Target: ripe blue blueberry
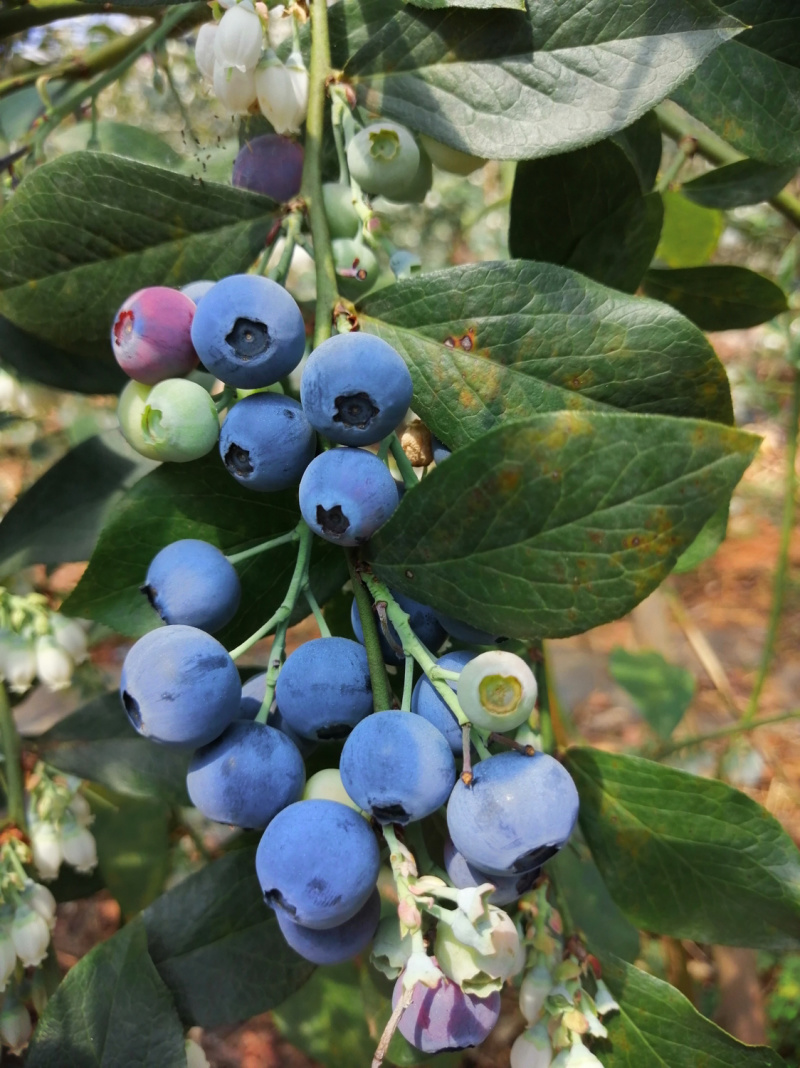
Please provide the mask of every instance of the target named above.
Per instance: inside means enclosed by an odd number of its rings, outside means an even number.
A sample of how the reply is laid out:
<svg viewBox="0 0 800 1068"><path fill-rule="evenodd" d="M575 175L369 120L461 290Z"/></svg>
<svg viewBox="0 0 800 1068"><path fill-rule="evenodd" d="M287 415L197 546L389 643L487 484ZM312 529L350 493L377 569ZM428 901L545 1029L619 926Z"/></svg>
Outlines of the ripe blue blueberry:
<svg viewBox="0 0 800 1068"><path fill-rule="evenodd" d="M319 741L342 740L372 709L372 695L366 651L357 642L341 637L325 637L306 642L288 656L277 678L276 700L286 723L303 737Z"/></svg>
<svg viewBox="0 0 800 1068"><path fill-rule="evenodd" d="M263 672L249 678L243 686L238 716L239 719L255 720L261 708L266 690L266 681L267 673ZM314 742L301 736L289 726L276 706L269 714L269 725L285 734L296 746L303 757L307 757L315 750L316 746Z"/></svg>
<svg viewBox="0 0 800 1068"><path fill-rule="evenodd" d="M300 510L306 522L312 530L327 541L344 546L356 546L368 540L391 516L399 502L396 484L389 470L377 456L360 449L338 448L329 450L314 458L308 466L300 482L299 493Z"/></svg>
<svg viewBox="0 0 800 1068"><path fill-rule="evenodd" d="M498 636L442 613L437 613L438 619L450 637L457 641L465 644L482 646L487 645L495 645L507 640L504 636Z"/></svg>
<svg viewBox="0 0 800 1068"><path fill-rule="evenodd" d="M315 930L296 923L283 911L276 912L279 927L286 941L292 949L306 959L318 965L332 965L348 960L365 950L374 937L380 918L381 900L377 890L373 890L365 905L348 920L342 924L323 930Z"/></svg>
<svg viewBox="0 0 800 1068"><path fill-rule="evenodd" d="M192 804L208 818L223 823L250 829L264 829L279 811L300 799L305 782L305 770L302 757L297 748L286 735L268 725L237 719L218 738L195 751L190 762L187 777L187 788Z"/></svg>
<svg viewBox="0 0 800 1068"><path fill-rule="evenodd" d="M460 889L479 886L491 882L496 888L489 898L489 902L499 907L509 904L517 900L535 885L539 877L540 869L536 868L528 872L508 874L503 876L482 871L469 863L463 855L456 849L451 840L447 839L444 845L444 862L447 873L454 886Z"/></svg>
<svg viewBox="0 0 800 1068"><path fill-rule="evenodd" d="M238 608L241 595L241 586L235 569L219 549L205 541L194 539L183 539L166 546L152 560L141 590L164 622L168 624L184 624L212 633L220 629L233 618Z"/></svg>
<svg viewBox="0 0 800 1068"><path fill-rule="evenodd" d="M256 871L267 904L301 926L324 930L345 923L365 905L376 886L380 861L378 842L367 821L352 809L335 801L323 800L306 800L289 805L274 818L263 834L256 853Z"/></svg>
<svg viewBox="0 0 800 1068"><path fill-rule="evenodd" d="M370 715L355 727L345 743L340 760L342 781L348 794L360 808L371 813L378 822L405 824L424 818L446 803L453 787L456 773L453 755L444 736L426 720L404 711L389 710Z"/></svg>
<svg viewBox="0 0 800 1068"><path fill-rule="evenodd" d="M413 690L411 709L438 729L447 740L452 751L458 755L462 755L462 730L455 717L426 677L422 676L417 682ZM445 654L437 660L437 666L448 671L459 671L476 655L466 651L452 651ZM451 689L455 692L457 682L447 682Z"/></svg>
<svg viewBox="0 0 800 1068"><path fill-rule="evenodd" d="M411 628L419 639L430 651L435 652L444 640L445 634L432 609L406 596L392 591L395 600L408 615ZM387 663L398 665L403 662L402 644L394 627L389 623L389 630L396 649L387 640L379 623L378 628L379 639L384 659ZM364 644L363 630L355 599L351 606L351 623L355 636L359 643Z"/></svg>
<svg viewBox="0 0 800 1068"><path fill-rule="evenodd" d="M454 845L470 864L495 875L530 871L542 865L567 843L577 820L579 804L577 789L571 777L564 767L551 756L541 753L530 756L517 752L506 752L488 757L473 767L473 777L469 786L459 779L451 795L447 811L448 828Z"/></svg>
<svg viewBox="0 0 800 1068"><path fill-rule="evenodd" d="M216 284L203 298L196 311L192 325L192 342L205 367L227 384L247 388L271 385L292 371L302 358L305 346L305 329L300 309L289 293L275 282L261 276L240 274L227 277Z"/></svg>
<svg viewBox="0 0 800 1068"><path fill-rule="evenodd" d="M244 143L234 161L232 177L233 186L267 196L279 203L289 201L299 194L302 176L304 153L302 145L287 137L275 134L264 134Z"/></svg>
<svg viewBox="0 0 800 1068"><path fill-rule="evenodd" d="M332 441L347 445L367 445L376 443L393 431L406 414L412 398L413 386L410 374L403 359L389 344L377 337L359 332L337 335L325 341L313 351L304 368L301 384L301 397L304 410L311 425Z"/></svg>
<svg viewBox="0 0 800 1068"><path fill-rule="evenodd" d="M192 343L191 330L195 309L194 302L179 290L157 286L139 290L130 296L117 312L111 332L112 347L118 364L132 379L147 384L154 384L168 378L175 378L186 374L197 365L197 355Z"/></svg>
<svg viewBox="0 0 800 1068"><path fill-rule="evenodd" d="M124 660L120 689L123 705L130 721L138 732L149 739L166 744L196 748L206 744L221 734L237 715L241 688L235 664L223 646L205 631L183 625L171 625L148 632L133 645Z"/></svg>
<svg viewBox="0 0 800 1068"><path fill-rule="evenodd" d="M447 446L436 436L432 434L432 450L434 462L438 465L442 463L452 455L452 450Z"/></svg>
<svg viewBox="0 0 800 1068"><path fill-rule="evenodd" d="M180 292L188 297L197 305L216 283L209 280L198 280L181 287Z"/></svg>
<svg viewBox="0 0 800 1068"><path fill-rule="evenodd" d="M498 1021L500 1013L500 995L496 991L483 998L463 992L451 979L444 977L434 989L419 983L415 985L411 1002L401 1015L398 1028L401 1033L415 1048L430 1054L451 1050L455 1051L478 1045L486 1039ZM396 1007L403 995L402 975L398 979L393 992L392 1005Z"/></svg>
<svg viewBox="0 0 800 1068"><path fill-rule="evenodd" d="M309 424L299 403L292 398L271 392L260 392L251 395L236 403L228 413L220 433L220 454L229 473L242 485L257 491L268 492L281 490L297 484L314 455L317 435Z"/></svg>

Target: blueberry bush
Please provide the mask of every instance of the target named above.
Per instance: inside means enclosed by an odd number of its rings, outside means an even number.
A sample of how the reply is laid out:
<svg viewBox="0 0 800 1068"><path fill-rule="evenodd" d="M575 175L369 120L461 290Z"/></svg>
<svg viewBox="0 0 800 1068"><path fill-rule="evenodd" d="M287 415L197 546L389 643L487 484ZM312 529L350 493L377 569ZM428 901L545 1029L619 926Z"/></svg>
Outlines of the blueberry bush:
<svg viewBox="0 0 800 1068"><path fill-rule="evenodd" d="M659 742L648 757L571 744L552 693L546 644L623 617L674 572L697 568L724 540L731 494L758 450L759 438L736 428L727 373L703 332L777 321L785 332L792 384L790 469L776 599L763 665L739 730L754 729L776 629L793 515L800 348L792 329L793 253L785 255L781 284L740 265L708 265L726 210L764 203L800 227L800 202L786 189L800 163L800 16L780 0L312 0L285 5L1 0L0 41L10 54L33 28L100 10L137 15L135 30L41 68L11 63L0 88L0 127L6 143L0 234L0 356L28 380L87 395L119 395L116 427L80 442L22 496L0 525L0 732L7 818L0 833L0 1039L32 1068L128 1065L185 1068L208 1063L186 1030L235 1024L270 1009L290 1035L313 1019L322 1030L305 1047L328 1064L457 1065L463 1050L500 1035L512 1068L780 1067L778 1052L738 1042L642 965L640 934L781 953L800 942L800 853L780 824L742 791L663 764L693 691L692 678L657 655L614 654L610 670L641 708ZM193 76L239 131L231 181L191 173L134 127L118 151L119 128L99 117L98 98L147 54L157 58L174 39L192 41ZM427 205L435 171L467 179L488 161L504 161L510 175L507 258L437 268L392 240L391 204ZM86 654L86 620L130 640L118 692L100 694L36 739L19 739L11 708L35 680L62 689ZM49 949L56 904L102 887L117 897L127 922L60 979ZM169 837L179 819L234 828L191 874L167 886ZM90 561L63 606L12 584L20 566ZM313 259L313 300L286 288L297 249ZM370 1050L341 1031L342 1005L356 1003L368 1024ZM84 138L52 159L47 150L65 129ZM319 634L292 648L293 627L307 619Z"/></svg>

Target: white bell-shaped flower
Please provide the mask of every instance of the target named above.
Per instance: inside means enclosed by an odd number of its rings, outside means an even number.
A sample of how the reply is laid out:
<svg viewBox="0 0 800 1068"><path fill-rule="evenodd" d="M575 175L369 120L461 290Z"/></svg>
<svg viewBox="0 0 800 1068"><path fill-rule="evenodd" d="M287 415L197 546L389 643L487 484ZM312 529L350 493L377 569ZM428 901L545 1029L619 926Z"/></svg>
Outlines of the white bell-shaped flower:
<svg viewBox="0 0 800 1068"><path fill-rule="evenodd" d="M25 889L25 902L43 918L52 932L55 925L57 903L51 892L42 884L31 882Z"/></svg>
<svg viewBox="0 0 800 1068"><path fill-rule="evenodd" d="M498 907L490 906L485 918L476 921L470 931L456 915L452 923L440 922L437 930L434 953L443 972L468 993L483 997L495 990L499 990L507 979L518 972L521 958L519 933L512 919Z"/></svg>
<svg viewBox="0 0 800 1068"><path fill-rule="evenodd" d="M218 31L218 24L214 22L206 22L199 27L195 48L195 59L198 69L203 76L209 80L213 80L215 61L215 41Z"/></svg>
<svg viewBox="0 0 800 1068"><path fill-rule="evenodd" d="M272 50L268 51L256 70L255 81L260 110L280 135L298 132L306 116L308 101L308 75L298 54L294 53L284 65ZM301 66L295 65L298 59ZM295 64L290 68L289 63Z"/></svg>
<svg viewBox="0 0 800 1068"><path fill-rule="evenodd" d="M214 92L221 104L234 114L245 114L256 99L256 85L254 72L243 72L233 68L225 68L217 63L214 69L213 84Z"/></svg>
<svg viewBox="0 0 800 1068"><path fill-rule="evenodd" d="M49 634L38 638L36 642L36 668L38 677L51 691L55 691L67 688L70 684L74 668L74 664L68 653Z"/></svg>
<svg viewBox="0 0 800 1068"><path fill-rule="evenodd" d="M201 1046L197 1043L187 1038L185 1044L185 1048L187 1068L211 1068L210 1064Z"/></svg>
<svg viewBox="0 0 800 1068"><path fill-rule="evenodd" d="M233 68L243 73L254 69L260 59L263 41L263 33L261 20L247 0L226 11L219 24L214 42L214 50L216 65L226 68Z"/></svg>
<svg viewBox="0 0 800 1068"><path fill-rule="evenodd" d="M29 904L23 901L16 908L11 928L12 941L17 955L26 967L39 965L45 957L50 940L50 929L47 923L39 913Z"/></svg>
<svg viewBox="0 0 800 1068"><path fill-rule="evenodd" d="M94 816L88 802L84 796L79 793L75 793L69 804L69 809L74 816L78 824L83 827L89 827L94 821Z"/></svg>
<svg viewBox="0 0 800 1068"><path fill-rule="evenodd" d="M49 822L36 822L30 825L30 839L34 865L40 877L48 882L57 877L63 858L60 835L57 827Z"/></svg>
<svg viewBox="0 0 800 1068"><path fill-rule="evenodd" d="M294 132L299 132L301 125L305 121L308 109L309 87L310 82L309 75L300 52L294 50L286 60L285 67L289 75L295 102L296 111Z"/></svg>
<svg viewBox="0 0 800 1068"><path fill-rule="evenodd" d="M58 645L68 653L75 664L81 664L87 659L88 655L86 632L84 626L79 620L66 617L58 613L54 613L51 617L51 628L53 636Z"/></svg>
<svg viewBox="0 0 800 1068"><path fill-rule="evenodd" d="M32 1026L30 1016L24 1005L15 998L6 998L0 1016L0 1038L3 1044L9 1047L12 1053L18 1053L28 1045L32 1032Z"/></svg>
<svg viewBox="0 0 800 1068"><path fill-rule="evenodd" d="M566 1049L561 1051L552 1062L552 1068L602 1068L601 1061L585 1046L579 1042Z"/></svg>
<svg viewBox="0 0 800 1068"><path fill-rule="evenodd" d="M0 924L0 993L5 991L9 980L13 974L16 966L17 956L11 934L11 923L3 920Z"/></svg>
<svg viewBox="0 0 800 1068"><path fill-rule="evenodd" d="M97 866L97 856L96 843L93 835L87 828L79 825L77 821L66 820L62 828L60 841L64 860L79 872L90 872Z"/></svg>
<svg viewBox="0 0 800 1068"><path fill-rule="evenodd" d="M37 661L35 647L32 641L11 634L4 642L0 654L0 663L2 663L2 673L12 692L19 694L28 691L35 677L37 669Z"/></svg>
<svg viewBox="0 0 800 1068"><path fill-rule="evenodd" d="M536 1023L541 1015L545 1001L553 985L551 973L545 965L539 964L525 975L519 990L519 1008L528 1023L532 1025Z"/></svg>
<svg viewBox="0 0 800 1068"><path fill-rule="evenodd" d="M550 1068L553 1055L551 1043L546 1027L540 1024L523 1032L513 1043L510 1054L510 1068Z"/></svg>
<svg viewBox="0 0 800 1068"><path fill-rule="evenodd" d="M293 35L293 16L285 15L286 9L284 5L277 5L269 10L268 33L269 47L276 51L283 42Z"/></svg>

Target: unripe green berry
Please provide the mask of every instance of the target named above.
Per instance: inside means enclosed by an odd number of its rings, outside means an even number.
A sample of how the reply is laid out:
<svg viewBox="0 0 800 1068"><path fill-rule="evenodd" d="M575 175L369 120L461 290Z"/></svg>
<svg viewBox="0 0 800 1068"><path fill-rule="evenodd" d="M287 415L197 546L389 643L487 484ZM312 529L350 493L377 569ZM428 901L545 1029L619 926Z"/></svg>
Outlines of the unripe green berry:
<svg viewBox="0 0 800 1068"><path fill-rule="evenodd" d="M161 458L157 449L143 433L142 422L149 395L154 387L132 380L124 388L119 398L117 413L121 432L126 441L140 454L155 461Z"/></svg>
<svg viewBox="0 0 800 1068"><path fill-rule="evenodd" d="M463 176L470 174L486 163L485 159L465 153L421 133L420 138L423 147L436 167L447 172Z"/></svg>
<svg viewBox="0 0 800 1068"><path fill-rule="evenodd" d="M457 683L457 696L463 710L472 724L482 729L502 732L514 730L527 720L535 705L537 694L537 684L531 669L521 658L510 652L492 650L478 655L464 666Z"/></svg>
<svg viewBox="0 0 800 1068"><path fill-rule="evenodd" d="M365 295L373 288L380 273L380 266L375 255L369 247L355 240L344 238L337 238L332 244L338 291L344 298L354 301Z"/></svg>
<svg viewBox="0 0 800 1068"><path fill-rule="evenodd" d="M347 149L347 161L352 176L365 192L376 195L382 195L395 199L402 199L406 190L410 188L417 174L420 163L419 149L410 131L397 123L382 121L366 127L353 137Z"/></svg>
<svg viewBox="0 0 800 1068"><path fill-rule="evenodd" d="M219 437L219 422L215 405L209 394L199 384L183 379L169 379L155 385L147 399L142 418L142 432L145 442L155 450L156 458L167 461L184 462L200 458L213 449Z"/></svg>
<svg viewBox="0 0 800 1068"><path fill-rule="evenodd" d="M346 184L329 182L324 184L322 188L324 209L328 222L331 238L356 238L360 228L360 220L353 203L350 186Z"/></svg>

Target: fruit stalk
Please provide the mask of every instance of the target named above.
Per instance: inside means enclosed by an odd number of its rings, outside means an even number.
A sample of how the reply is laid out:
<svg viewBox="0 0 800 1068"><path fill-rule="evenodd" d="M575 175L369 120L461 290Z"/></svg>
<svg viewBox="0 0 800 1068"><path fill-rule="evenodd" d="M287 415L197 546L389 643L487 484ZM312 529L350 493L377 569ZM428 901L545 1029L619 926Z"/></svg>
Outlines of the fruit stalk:
<svg viewBox="0 0 800 1068"><path fill-rule="evenodd" d="M4 768L7 788L9 820L22 830L27 831L26 824L24 800L24 784L21 760L20 738L15 725L6 687L4 683L0 683L0 736L4 758Z"/></svg>
<svg viewBox="0 0 800 1068"><path fill-rule="evenodd" d="M345 551L355 599L361 623L372 685L374 708L376 712L390 709L393 704L393 697L386 670L378 634L376 621L369 598L366 591L362 575L356 569L357 555L354 551Z"/></svg>
<svg viewBox="0 0 800 1068"><path fill-rule="evenodd" d="M277 678L281 668L285 649L286 635L289 626L285 621L278 624L272 646L270 650L269 666L266 674L264 695L261 706L256 717L256 723L267 724L275 693Z"/></svg>
<svg viewBox="0 0 800 1068"><path fill-rule="evenodd" d="M299 540L299 528L296 528L290 532L237 553L227 555L227 559L231 564L235 564L285 544Z"/></svg>
<svg viewBox="0 0 800 1068"><path fill-rule="evenodd" d="M406 489L412 489L418 484L418 480L414 470L413 466L403 450L402 445L396 434L392 434L390 441L390 449L403 480L404 485Z"/></svg>

